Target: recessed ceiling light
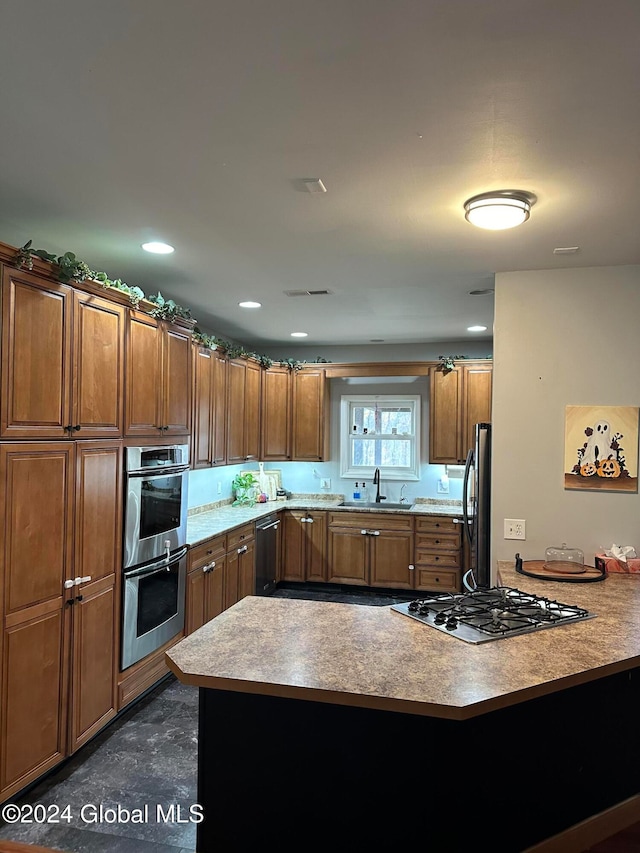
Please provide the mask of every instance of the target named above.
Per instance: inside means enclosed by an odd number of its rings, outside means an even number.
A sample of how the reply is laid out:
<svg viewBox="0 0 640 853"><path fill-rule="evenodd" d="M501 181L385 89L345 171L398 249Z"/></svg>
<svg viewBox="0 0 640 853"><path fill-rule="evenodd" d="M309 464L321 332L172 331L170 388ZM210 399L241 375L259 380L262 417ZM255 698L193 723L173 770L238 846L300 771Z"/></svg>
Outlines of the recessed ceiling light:
<svg viewBox="0 0 640 853"><path fill-rule="evenodd" d="M304 332L295 332L291 333L292 338L293 337L307 337L308 335L308 333Z"/></svg>
<svg viewBox="0 0 640 853"><path fill-rule="evenodd" d="M467 331L472 332L479 332L486 331L487 327L483 325L472 325L474 326L467 327Z"/></svg>
<svg viewBox="0 0 640 853"><path fill-rule="evenodd" d="M248 308L257 308L261 307L261 303L256 301L245 301L238 303L239 307Z"/></svg>
<svg viewBox="0 0 640 853"><path fill-rule="evenodd" d="M499 190L481 194L468 199L464 204L465 218L472 224L484 229L493 230L501 230L511 228L524 223L529 217L531 208L537 198L530 193L518 190Z"/></svg>
<svg viewBox="0 0 640 853"><path fill-rule="evenodd" d="M174 252L174 247L168 244L161 242L148 242L142 244L142 249L150 253L159 254L169 254Z"/></svg>

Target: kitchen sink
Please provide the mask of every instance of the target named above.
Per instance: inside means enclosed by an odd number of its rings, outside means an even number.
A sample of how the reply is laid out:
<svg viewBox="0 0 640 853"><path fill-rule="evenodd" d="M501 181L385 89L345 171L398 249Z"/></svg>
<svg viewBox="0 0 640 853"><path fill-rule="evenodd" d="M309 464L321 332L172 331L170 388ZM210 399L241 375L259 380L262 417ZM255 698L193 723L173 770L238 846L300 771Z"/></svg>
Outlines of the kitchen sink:
<svg viewBox="0 0 640 853"><path fill-rule="evenodd" d="M396 503L385 501L381 501L380 503L363 501L344 501L338 504L339 507L345 507L375 509L402 509L409 510L412 506L408 503Z"/></svg>

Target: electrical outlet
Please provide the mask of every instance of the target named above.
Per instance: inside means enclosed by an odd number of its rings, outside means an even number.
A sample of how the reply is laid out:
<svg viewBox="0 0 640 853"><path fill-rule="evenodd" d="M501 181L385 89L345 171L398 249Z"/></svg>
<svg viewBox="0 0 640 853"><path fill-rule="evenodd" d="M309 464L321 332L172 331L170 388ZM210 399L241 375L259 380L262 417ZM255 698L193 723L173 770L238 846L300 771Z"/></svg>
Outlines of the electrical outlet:
<svg viewBox="0 0 640 853"><path fill-rule="evenodd" d="M331 487L331 479L329 478L321 478L321 488L324 489L330 489Z"/></svg>
<svg viewBox="0 0 640 853"><path fill-rule="evenodd" d="M448 477L439 477L437 483L437 492L440 494L449 494L449 481Z"/></svg>
<svg viewBox="0 0 640 853"><path fill-rule="evenodd" d="M526 528L524 519L504 519L504 538L507 539L526 540Z"/></svg>
<svg viewBox="0 0 640 853"><path fill-rule="evenodd" d="M217 494L220 495L222 494L222 482L218 481L217 484Z"/></svg>

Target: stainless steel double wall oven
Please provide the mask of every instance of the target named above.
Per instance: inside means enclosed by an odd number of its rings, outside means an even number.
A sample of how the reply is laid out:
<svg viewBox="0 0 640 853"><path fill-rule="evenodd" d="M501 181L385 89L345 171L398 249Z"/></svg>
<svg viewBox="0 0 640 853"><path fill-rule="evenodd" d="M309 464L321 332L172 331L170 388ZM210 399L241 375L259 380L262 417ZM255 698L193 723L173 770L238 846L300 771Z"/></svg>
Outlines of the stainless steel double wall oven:
<svg viewBox="0 0 640 853"><path fill-rule="evenodd" d="M121 670L125 669L157 649L181 631L184 626L184 615L187 547L186 538L188 491L188 445L125 447L125 518L124 529L122 635Z"/></svg>

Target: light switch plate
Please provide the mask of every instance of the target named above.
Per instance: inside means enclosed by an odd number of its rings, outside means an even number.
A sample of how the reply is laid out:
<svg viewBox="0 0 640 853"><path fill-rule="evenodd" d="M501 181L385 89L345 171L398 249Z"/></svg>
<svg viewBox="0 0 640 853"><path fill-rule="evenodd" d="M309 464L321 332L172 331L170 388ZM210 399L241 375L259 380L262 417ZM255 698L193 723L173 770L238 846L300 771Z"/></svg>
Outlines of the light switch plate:
<svg viewBox="0 0 640 853"><path fill-rule="evenodd" d="M504 538L507 539L526 540L526 525L524 519L504 519Z"/></svg>
<svg viewBox="0 0 640 853"><path fill-rule="evenodd" d="M321 488L324 489L330 489L331 487L331 479L329 478L321 478Z"/></svg>

